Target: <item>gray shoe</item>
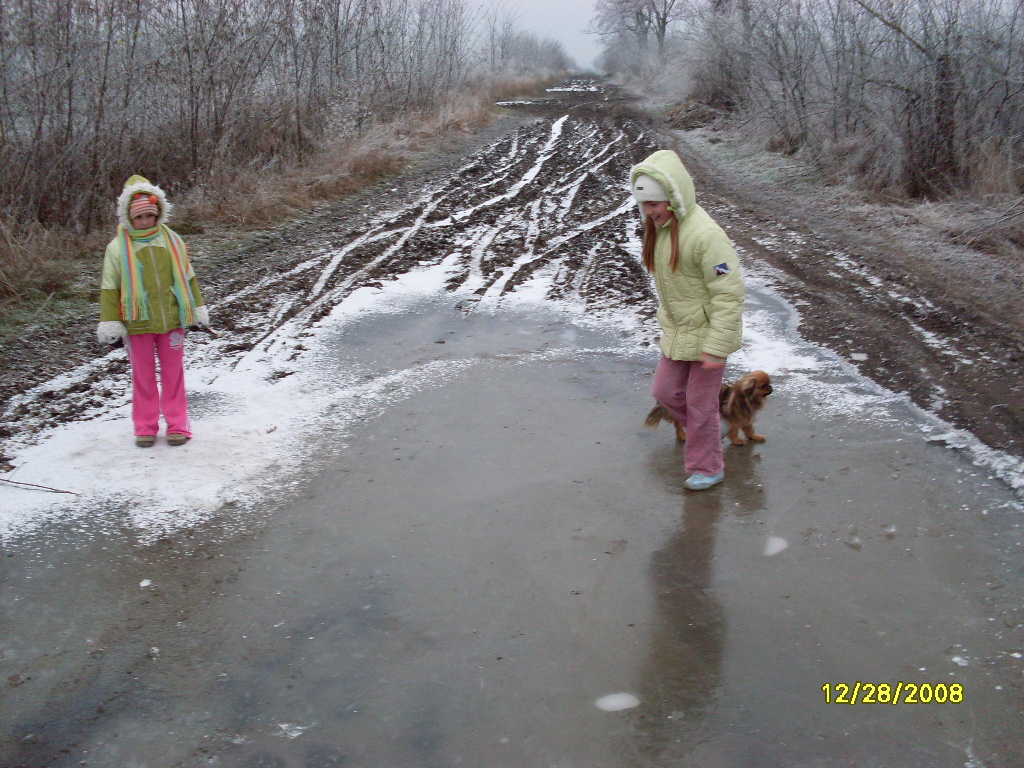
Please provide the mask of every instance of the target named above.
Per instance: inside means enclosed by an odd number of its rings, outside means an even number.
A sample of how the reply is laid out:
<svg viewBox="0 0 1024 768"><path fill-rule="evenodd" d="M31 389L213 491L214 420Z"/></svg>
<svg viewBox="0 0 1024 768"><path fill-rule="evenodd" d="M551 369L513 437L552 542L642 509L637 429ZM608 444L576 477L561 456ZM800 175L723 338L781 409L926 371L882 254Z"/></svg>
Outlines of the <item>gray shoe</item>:
<svg viewBox="0 0 1024 768"><path fill-rule="evenodd" d="M153 435L136 435L135 442L136 446L141 447L152 447L155 443L156 437Z"/></svg>
<svg viewBox="0 0 1024 768"><path fill-rule="evenodd" d="M185 444L190 438L184 434L178 433L169 433L167 436L168 445L173 446L179 446Z"/></svg>
<svg viewBox="0 0 1024 768"><path fill-rule="evenodd" d="M724 478L724 472L711 476L698 473L692 474L684 483L685 488L696 491L705 490L721 482Z"/></svg>

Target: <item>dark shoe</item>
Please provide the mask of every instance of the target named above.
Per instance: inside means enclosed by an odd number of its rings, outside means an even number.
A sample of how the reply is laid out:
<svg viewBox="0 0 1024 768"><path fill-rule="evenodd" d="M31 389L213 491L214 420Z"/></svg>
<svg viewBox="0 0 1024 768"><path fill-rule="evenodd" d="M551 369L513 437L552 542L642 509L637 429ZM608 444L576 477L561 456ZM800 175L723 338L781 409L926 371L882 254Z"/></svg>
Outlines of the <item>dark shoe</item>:
<svg viewBox="0 0 1024 768"><path fill-rule="evenodd" d="M178 433L169 433L167 436L168 445L173 446L179 446L185 444L190 438L184 434Z"/></svg>
<svg viewBox="0 0 1024 768"><path fill-rule="evenodd" d="M136 446L141 447L152 447L155 443L156 437L153 435L136 435L135 442Z"/></svg>

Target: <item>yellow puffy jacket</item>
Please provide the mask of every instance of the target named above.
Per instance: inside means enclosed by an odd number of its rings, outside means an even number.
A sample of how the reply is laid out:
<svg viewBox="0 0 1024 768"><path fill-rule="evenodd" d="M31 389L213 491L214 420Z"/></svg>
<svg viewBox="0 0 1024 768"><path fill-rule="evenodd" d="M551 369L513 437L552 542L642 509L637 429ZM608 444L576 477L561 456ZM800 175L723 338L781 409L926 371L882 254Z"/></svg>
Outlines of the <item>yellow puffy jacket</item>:
<svg viewBox="0 0 1024 768"><path fill-rule="evenodd" d="M729 238L718 224L697 204L693 182L681 159L672 150L660 150L632 168L630 175L631 188L639 175L646 174L658 181L667 193L679 226L679 262L676 271L670 271L671 244L670 227L667 223L657 231L655 246L655 269L653 275L659 301L658 318L662 331L660 345L663 353L672 360L697 361L705 353L724 358L742 347L742 316L745 292L740 264Z"/></svg>

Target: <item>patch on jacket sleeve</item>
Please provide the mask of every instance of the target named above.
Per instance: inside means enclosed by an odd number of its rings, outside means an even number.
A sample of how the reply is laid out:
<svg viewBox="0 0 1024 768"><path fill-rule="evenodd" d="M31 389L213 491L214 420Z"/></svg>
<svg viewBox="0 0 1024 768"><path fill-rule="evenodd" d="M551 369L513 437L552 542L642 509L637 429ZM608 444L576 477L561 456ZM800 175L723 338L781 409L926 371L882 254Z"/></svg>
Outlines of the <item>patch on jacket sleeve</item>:
<svg viewBox="0 0 1024 768"><path fill-rule="evenodd" d="M718 276L729 274L730 269L727 263L722 263L715 266L715 274Z"/></svg>

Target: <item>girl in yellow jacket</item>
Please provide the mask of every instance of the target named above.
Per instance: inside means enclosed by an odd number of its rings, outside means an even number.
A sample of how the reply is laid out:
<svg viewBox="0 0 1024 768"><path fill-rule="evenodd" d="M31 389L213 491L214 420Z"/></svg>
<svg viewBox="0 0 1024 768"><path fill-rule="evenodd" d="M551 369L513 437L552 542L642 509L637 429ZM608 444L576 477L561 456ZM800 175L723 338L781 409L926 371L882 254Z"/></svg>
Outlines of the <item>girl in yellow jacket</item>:
<svg viewBox="0 0 1024 768"><path fill-rule="evenodd" d="M654 378L653 395L686 431L684 463L689 476L683 485L690 490L705 490L725 478L719 412L719 397L727 356L741 347L744 287L738 258L725 232L696 202L694 183L676 152L661 149L631 169L630 186L644 219L642 263L653 276L659 301L658 318L662 332L660 344L662 355Z"/></svg>
<svg viewBox="0 0 1024 768"><path fill-rule="evenodd" d="M123 339L128 351L132 373L132 414L137 446L144 447L154 446L162 411L167 427L167 440L169 445L182 445L191 438L183 363L185 331L190 325L209 326L209 317L183 241L166 223L171 207L163 191L141 176L132 176L125 185L117 205L119 224L116 235L106 248L100 291L101 315L96 335L101 343L113 344ZM157 358L160 370L159 381L157 375Z"/></svg>

